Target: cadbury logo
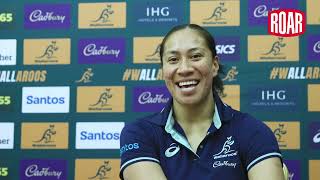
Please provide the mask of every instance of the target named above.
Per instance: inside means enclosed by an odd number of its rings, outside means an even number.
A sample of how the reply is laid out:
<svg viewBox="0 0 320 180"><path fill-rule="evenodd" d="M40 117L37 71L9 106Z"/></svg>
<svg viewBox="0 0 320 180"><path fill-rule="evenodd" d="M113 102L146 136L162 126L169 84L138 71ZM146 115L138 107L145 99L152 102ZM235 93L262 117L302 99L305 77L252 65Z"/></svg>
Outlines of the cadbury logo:
<svg viewBox="0 0 320 180"><path fill-rule="evenodd" d="M156 94L153 98L151 92L144 92L139 96L138 101L141 104L150 104L163 103L167 103L169 100L169 98L165 98L164 99L163 94Z"/></svg>
<svg viewBox="0 0 320 180"><path fill-rule="evenodd" d="M320 143L320 129L319 129L317 134L313 137L313 142L316 143Z"/></svg>
<svg viewBox="0 0 320 180"><path fill-rule="evenodd" d="M94 44L89 44L84 48L83 53L85 56L89 56L106 55L113 55L118 58L120 51L120 49L107 49L110 47L106 46L100 46L100 48L98 47Z"/></svg>
<svg viewBox="0 0 320 180"><path fill-rule="evenodd" d="M319 41L317 42L316 42L313 48L313 51L316 53L320 53L320 41Z"/></svg>
<svg viewBox="0 0 320 180"><path fill-rule="evenodd" d="M258 18L263 17L267 17L268 15L267 6L265 5L260 5L256 7L254 11L254 17ZM272 10L277 10L280 8L272 8Z"/></svg>
<svg viewBox="0 0 320 180"><path fill-rule="evenodd" d="M43 12L40 10L35 10L30 14L29 18L31 22L35 22L48 21L61 21L59 22L63 23L65 19L65 16L57 15L54 14L54 12Z"/></svg>
<svg viewBox="0 0 320 180"><path fill-rule="evenodd" d="M51 167L43 168L39 169L37 165L30 165L30 166L26 168L25 173L26 176L29 177L44 177L53 176L58 178L56 179L60 179L60 177L62 173L62 171L56 171L49 168Z"/></svg>

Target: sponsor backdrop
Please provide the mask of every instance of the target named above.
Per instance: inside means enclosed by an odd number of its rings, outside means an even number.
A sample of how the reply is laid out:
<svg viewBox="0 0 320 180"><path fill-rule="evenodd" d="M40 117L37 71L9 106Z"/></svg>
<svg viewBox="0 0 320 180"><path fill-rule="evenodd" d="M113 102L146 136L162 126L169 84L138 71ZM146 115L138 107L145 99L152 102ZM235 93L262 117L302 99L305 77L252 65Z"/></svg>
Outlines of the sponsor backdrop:
<svg viewBox="0 0 320 180"><path fill-rule="evenodd" d="M280 1L250 0L246 1L234 0L179 1L171 0L138 0L89 1L53 0L42 1L38 0L3 0L0 11L0 179L20 180L61 180L118 179L120 150L119 137L124 124L142 116L161 110L170 97L163 81L159 57L159 44L164 35L172 26L183 23L196 23L208 29L216 38L216 50L225 69L225 74L222 78L225 84L225 92L222 96L223 100L234 108L251 114L268 125L275 134L290 172L290 180L320 180L320 174L320 13L318 0L284 0ZM293 8L306 12L307 31L303 36L287 38L271 36L267 34L267 12L282 8Z"/></svg>

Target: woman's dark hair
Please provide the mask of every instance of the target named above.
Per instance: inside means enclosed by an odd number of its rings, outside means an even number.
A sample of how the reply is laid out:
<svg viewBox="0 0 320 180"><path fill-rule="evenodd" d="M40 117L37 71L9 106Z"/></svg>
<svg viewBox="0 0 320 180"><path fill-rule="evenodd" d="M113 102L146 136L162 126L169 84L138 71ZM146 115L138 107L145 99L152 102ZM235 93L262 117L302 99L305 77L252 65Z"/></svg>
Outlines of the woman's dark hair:
<svg viewBox="0 0 320 180"><path fill-rule="evenodd" d="M211 52L213 57L217 56L215 46L216 46L215 41L212 35L205 29L198 25L194 24L185 24L183 25L179 25L172 28L165 36L160 45L160 53L161 67L163 63L163 53L165 44L168 38L174 33L181 30L189 28L199 33L200 36L202 36L206 43L206 44ZM223 66L219 63L220 68L219 66L218 74L217 76L213 78L213 83L212 87L219 95L223 95L223 90L224 90L222 78L221 80L220 75L223 74L224 74Z"/></svg>

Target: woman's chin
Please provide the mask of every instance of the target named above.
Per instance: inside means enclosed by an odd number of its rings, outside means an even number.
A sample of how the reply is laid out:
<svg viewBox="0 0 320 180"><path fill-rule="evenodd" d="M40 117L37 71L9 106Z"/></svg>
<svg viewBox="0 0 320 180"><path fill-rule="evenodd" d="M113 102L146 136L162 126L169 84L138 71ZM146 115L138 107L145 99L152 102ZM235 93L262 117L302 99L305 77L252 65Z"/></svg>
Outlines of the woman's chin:
<svg viewBox="0 0 320 180"><path fill-rule="evenodd" d="M195 105L199 104L200 100L199 98L193 97L182 97L180 98L176 98L176 99L180 105L184 105L188 106Z"/></svg>

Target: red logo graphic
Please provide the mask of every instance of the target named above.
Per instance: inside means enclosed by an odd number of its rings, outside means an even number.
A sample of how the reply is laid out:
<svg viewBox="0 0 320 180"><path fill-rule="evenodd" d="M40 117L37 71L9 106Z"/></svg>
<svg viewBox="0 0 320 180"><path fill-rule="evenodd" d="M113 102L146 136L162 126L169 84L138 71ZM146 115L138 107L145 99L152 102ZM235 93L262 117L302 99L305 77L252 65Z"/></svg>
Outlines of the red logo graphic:
<svg viewBox="0 0 320 180"><path fill-rule="evenodd" d="M272 35L284 37L288 37L301 35L305 32L306 28L305 29L306 20L305 13L299 10L291 9L281 9L279 10L274 10L268 13L268 33Z"/></svg>

